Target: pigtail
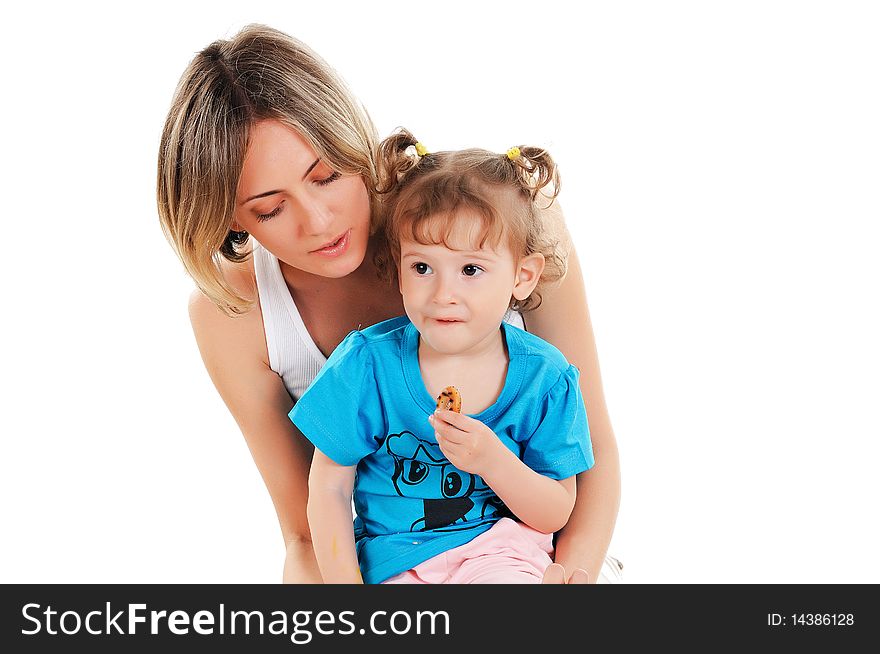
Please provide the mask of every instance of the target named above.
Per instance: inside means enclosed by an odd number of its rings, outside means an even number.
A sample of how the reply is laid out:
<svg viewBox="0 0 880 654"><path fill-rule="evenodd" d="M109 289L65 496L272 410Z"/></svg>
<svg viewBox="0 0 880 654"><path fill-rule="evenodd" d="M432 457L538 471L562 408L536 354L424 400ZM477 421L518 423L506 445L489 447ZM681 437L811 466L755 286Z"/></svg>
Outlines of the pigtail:
<svg viewBox="0 0 880 654"><path fill-rule="evenodd" d="M526 191L534 203L539 193L550 200L550 204L558 196L560 189L560 181L557 166L547 151L541 148L530 146L520 146L509 149L506 156L515 168L517 173L517 178L522 188Z"/></svg>
<svg viewBox="0 0 880 654"><path fill-rule="evenodd" d="M399 128L396 132L382 141L379 146L377 157L378 183L376 189L379 194L387 194L394 190L403 177L417 165L427 152L410 132L404 128Z"/></svg>
<svg viewBox="0 0 880 654"><path fill-rule="evenodd" d="M518 146L510 149L504 157L505 163L513 168L515 181L523 194L529 198L525 244L525 251L529 253L541 253L544 257L545 266L538 286L529 297L522 301L512 301L511 307L521 312L531 311L538 308L542 301L542 291L549 286L558 282L564 278L567 270L567 253L563 249L562 243L548 224L546 219L552 210L550 208L560 191L560 179L557 165L547 151L542 148L530 146ZM539 198L547 201L539 203Z"/></svg>
<svg viewBox="0 0 880 654"><path fill-rule="evenodd" d="M374 219L376 230L376 245L373 260L379 279L393 284L395 277L395 266L386 228L390 209L405 177L412 171L427 152L409 131L401 127L390 136L381 141L377 149L376 158L377 181L375 190L380 199L378 214Z"/></svg>

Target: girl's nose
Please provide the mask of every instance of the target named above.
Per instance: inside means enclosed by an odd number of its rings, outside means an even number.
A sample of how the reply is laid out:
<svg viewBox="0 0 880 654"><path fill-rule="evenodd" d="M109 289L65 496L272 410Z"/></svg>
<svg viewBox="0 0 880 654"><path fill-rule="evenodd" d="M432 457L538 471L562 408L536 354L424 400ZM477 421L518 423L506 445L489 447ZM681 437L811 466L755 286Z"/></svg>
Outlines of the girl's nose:
<svg viewBox="0 0 880 654"><path fill-rule="evenodd" d="M434 302L440 304L457 304L457 297L453 280L451 280L440 274L434 292Z"/></svg>

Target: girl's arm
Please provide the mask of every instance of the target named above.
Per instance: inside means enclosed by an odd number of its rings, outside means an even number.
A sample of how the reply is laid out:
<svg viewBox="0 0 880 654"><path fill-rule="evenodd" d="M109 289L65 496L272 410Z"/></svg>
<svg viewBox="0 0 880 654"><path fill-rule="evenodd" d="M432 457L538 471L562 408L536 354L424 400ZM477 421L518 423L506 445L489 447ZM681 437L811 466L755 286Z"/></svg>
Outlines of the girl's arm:
<svg viewBox="0 0 880 654"><path fill-rule="evenodd" d="M312 546L306 511L309 469L313 447L296 429L287 417L293 403L279 376L270 369L259 306L242 316L230 317L224 314L198 290L191 297L189 310L191 322L205 366L214 384L239 426L271 497L278 517L286 549L282 581L289 583L320 583L321 579ZM229 268L226 275L241 293L254 294L253 282L245 270Z"/></svg>
<svg viewBox="0 0 880 654"><path fill-rule="evenodd" d="M325 455L319 450L315 450L309 480L308 514L316 558L325 583L363 583L358 564L352 522L351 500L356 466L341 466Z"/></svg>
<svg viewBox="0 0 880 654"><path fill-rule="evenodd" d="M577 567L586 570L592 583L597 581L613 532L620 504L620 468L617 445L608 413L602 386L597 351L589 314L581 269L576 252L572 249L569 258L568 274L558 287L544 291L541 307L524 315L527 330L555 345L580 372L580 387L585 401L595 462L593 468L577 476L577 498L570 520L557 537L556 548L556 561L564 566L569 576ZM550 221L555 221L562 238L568 239L557 202L544 212Z"/></svg>
<svg viewBox="0 0 880 654"><path fill-rule="evenodd" d="M483 423L469 416L442 409L429 418L437 435L438 444L449 461L461 470L479 475L514 514L522 521L538 531L552 533L562 528L568 520L575 502L575 478L571 477L561 480L555 480L534 471L505 446L493 431Z"/></svg>
<svg viewBox="0 0 880 654"><path fill-rule="evenodd" d="M489 467L482 476L484 480L514 515L533 528L544 533L554 533L563 527L568 521L575 503L576 491L575 476L557 481L536 472L527 466L507 448L503 448L504 453L495 466Z"/></svg>

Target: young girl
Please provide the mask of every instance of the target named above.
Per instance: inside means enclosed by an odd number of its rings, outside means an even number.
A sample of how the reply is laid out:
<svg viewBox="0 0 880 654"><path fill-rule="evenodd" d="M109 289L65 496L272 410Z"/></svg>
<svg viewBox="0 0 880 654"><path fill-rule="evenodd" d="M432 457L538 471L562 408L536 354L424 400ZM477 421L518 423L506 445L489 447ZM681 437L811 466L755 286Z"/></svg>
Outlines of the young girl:
<svg viewBox="0 0 880 654"><path fill-rule="evenodd" d="M584 405L578 385L578 372L554 346L504 321L512 308L524 313L540 305L540 287L563 277L566 264L544 228L537 202L546 188L558 193L558 178L551 157L537 148L520 147L500 155L481 150L429 153L405 130L381 143L379 161L381 193L387 193L385 232L407 315L348 334L289 415L292 421L317 447L310 472L308 514L318 565L326 583L539 583L552 560L552 534L566 524L575 502L575 475L593 467L593 457ZM435 399L450 385L461 391L461 413L436 409ZM358 513L352 530L351 493Z"/></svg>

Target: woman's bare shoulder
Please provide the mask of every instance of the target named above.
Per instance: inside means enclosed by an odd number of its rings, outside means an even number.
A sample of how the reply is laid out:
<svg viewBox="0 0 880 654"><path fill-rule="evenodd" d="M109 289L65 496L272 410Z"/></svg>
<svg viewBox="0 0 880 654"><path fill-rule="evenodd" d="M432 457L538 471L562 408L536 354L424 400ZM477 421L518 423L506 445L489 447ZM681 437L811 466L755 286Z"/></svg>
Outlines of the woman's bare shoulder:
<svg viewBox="0 0 880 654"><path fill-rule="evenodd" d="M223 262L221 266L225 279L238 294L254 303L250 310L238 315L230 316L223 311L198 289L194 290L189 299L189 316L200 349L207 366L214 357L226 357L234 354L243 355L251 359L255 353L262 359L267 358L263 332L262 317L259 307L252 258L240 263Z"/></svg>
<svg viewBox="0 0 880 654"><path fill-rule="evenodd" d="M224 278L236 293L248 300L257 301L257 295L253 259L249 258L245 261L238 263L222 260L220 267ZM191 318L196 318L200 320L211 320L216 318L218 313L222 317L232 318L219 309L202 291L197 288L191 293L189 301Z"/></svg>

